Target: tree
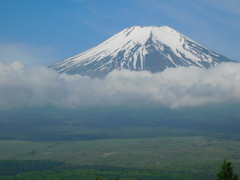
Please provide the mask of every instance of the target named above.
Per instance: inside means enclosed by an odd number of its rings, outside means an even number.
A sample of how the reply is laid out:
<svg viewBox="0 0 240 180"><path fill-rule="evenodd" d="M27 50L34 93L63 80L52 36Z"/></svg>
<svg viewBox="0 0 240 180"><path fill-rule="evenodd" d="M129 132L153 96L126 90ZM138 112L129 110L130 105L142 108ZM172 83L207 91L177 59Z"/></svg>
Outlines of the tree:
<svg viewBox="0 0 240 180"><path fill-rule="evenodd" d="M96 180L105 180L101 177L97 177L97 178L94 179ZM119 180L119 178L115 178L114 180Z"/></svg>
<svg viewBox="0 0 240 180"><path fill-rule="evenodd" d="M103 178L102 177L99 177L95 178L95 180L103 180Z"/></svg>
<svg viewBox="0 0 240 180"><path fill-rule="evenodd" d="M217 174L218 179L216 180L236 180L238 179L238 175L233 171L233 167L235 166L232 166L231 162L227 161L226 160L225 158L221 167L221 169Z"/></svg>

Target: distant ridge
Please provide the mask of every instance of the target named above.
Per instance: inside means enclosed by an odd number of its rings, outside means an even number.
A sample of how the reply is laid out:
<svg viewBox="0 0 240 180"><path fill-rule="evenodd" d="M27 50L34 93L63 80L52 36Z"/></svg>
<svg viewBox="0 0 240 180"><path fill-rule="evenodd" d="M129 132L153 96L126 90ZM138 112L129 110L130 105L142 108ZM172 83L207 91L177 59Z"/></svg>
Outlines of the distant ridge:
<svg viewBox="0 0 240 180"><path fill-rule="evenodd" d="M145 70L149 71L153 73L160 72L167 68L182 66L188 67L189 66L195 66L206 69L217 65L222 62L236 62L225 57L215 52L214 52L181 33L167 26L163 26L159 27L155 26L133 26L133 27L124 29L124 30L116 34L102 43L86 51L50 66L50 68L56 70L61 73L78 74L94 77L103 77L113 70L116 69L126 69L138 71Z"/></svg>

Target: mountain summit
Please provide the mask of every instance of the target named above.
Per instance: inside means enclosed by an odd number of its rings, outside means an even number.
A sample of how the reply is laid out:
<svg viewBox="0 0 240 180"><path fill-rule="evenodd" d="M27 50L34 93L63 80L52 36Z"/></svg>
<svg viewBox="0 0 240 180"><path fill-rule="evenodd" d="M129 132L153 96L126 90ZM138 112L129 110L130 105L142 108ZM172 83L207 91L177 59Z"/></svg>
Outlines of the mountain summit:
<svg viewBox="0 0 240 180"><path fill-rule="evenodd" d="M212 51L179 32L167 26L158 27L156 26L135 26L123 30L102 43L84 52L50 66L51 69L54 69L61 73L78 74L94 77L103 77L113 70L116 69L128 69L138 71L145 70L150 71L153 73L160 72L167 68L171 67L186 66L184 67L193 66L200 67L206 69L217 65L222 62L236 62Z"/></svg>

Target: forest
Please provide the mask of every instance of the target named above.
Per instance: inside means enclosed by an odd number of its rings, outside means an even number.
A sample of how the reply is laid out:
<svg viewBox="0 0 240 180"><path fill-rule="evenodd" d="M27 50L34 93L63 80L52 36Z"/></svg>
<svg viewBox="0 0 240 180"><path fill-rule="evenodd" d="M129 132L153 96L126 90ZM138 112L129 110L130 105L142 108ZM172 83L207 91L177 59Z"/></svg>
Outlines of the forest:
<svg viewBox="0 0 240 180"><path fill-rule="evenodd" d="M171 109L160 107L98 107L70 109L56 108L51 106L37 107L29 107L0 110L0 179L76 179L93 180L97 178L105 180L112 180L116 179L123 180L188 180L216 179L221 164L225 158L233 163L235 172L240 173L240 113L236 104L225 106L212 106L197 108Z"/></svg>

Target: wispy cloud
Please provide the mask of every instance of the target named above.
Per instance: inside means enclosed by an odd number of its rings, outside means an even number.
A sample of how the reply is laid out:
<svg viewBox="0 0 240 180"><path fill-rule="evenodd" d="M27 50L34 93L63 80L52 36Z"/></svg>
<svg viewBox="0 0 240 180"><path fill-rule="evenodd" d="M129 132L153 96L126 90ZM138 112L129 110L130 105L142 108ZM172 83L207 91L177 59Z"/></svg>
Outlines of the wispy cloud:
<svg viewBox="0 0 240 180"><path fill-rule="evenodd" d="M88 19L85 19L83 17L81 21L88 26L92 28L96 29L101 32L105 32L103 33L106 34L109 36L113 35L115 32L114 30L106 26L102 26L101 23L102 22L95 22Z"/></svg>
<svg viewBox="0 0 240 180"><path fill-rule="evenodd" d="M0 43L0 62L12 62L17 60L28 66L35 64L44 65L48 65L52 64L57 61L56 51L53 47L49 46L35 47L37 46L27 44L19 43Z"/></svg>
<svg viewBox="0 0 240 180"><path fill-rule="evenodd" d="M240 1L230 0L231 1L219 0L199 0L193 1L189 0L183 1L174 0L170 1L156 0L150 0L146 2L145 0L130 0L139 6L143 9L143 12L150 12L149 15L146 13L146 16L151 16L152 20L160 22L170 26L185 34L198 42L211 49L232 59L239 61L240 57L238 50L240 45L239 42L240 36L238 35L240 30L240 23L239 25L240 18L239 13Z"/></svg>
<svg viewBox="0 0 240 180"><path fill-rule="evenodd" d="M155 105L163 105L172 108L202 106L207 104L230 103L240 103L240 64L232 63L224 63L211 69L205 70L194 67L183 67L166 69L163 73L152 74L146 71L136 72L126 70L120 71L114 71L108 75L105 79L92 79L78 75L74 75L58 74L57 72L41 66L25 67L19 62L11 63L0 63L0 108L9 108L17 106L32 105L36 106L43 105L51 105L65 107L92 106L117 105Z"/></svg>
<svg viewBox="0 0 240 180"><path fill-rule="evenodd" d="M197 6L196 4L191 2L192 1L174 1L176 0L170 1L165 1L151 0L147 1L143 0L131 0L138 6L142 6L140 7L146 10L146 12L151 12L149 14L160 21L162 20L160 19L167 19L171 18L183 23L196 22L195 19L195 14L191 12L195 9L196 11ZM148 13L145 14L148 16ZM192 7L192 11L191 9L190 7Z"/></svg>
<svg viewBox="0 0 240 180"><path fill-rule="evenodd" d="M196 0L200 3L204 3L208 5L213 6L216 8L217 8L221 11L223 11L233 14L240 14L240 8L239 10L240 5L240 1L234 0L226 0L228 1L224 0Z"/></svg>

